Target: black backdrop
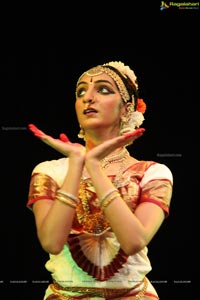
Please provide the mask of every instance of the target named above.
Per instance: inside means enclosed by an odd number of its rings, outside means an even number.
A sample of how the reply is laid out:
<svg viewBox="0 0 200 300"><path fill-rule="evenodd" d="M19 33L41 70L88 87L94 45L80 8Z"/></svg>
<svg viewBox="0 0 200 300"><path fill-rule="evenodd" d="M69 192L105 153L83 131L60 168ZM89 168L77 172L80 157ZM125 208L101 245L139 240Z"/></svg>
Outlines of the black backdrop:
<svg viewBox="0 0 200 300"><path fill-rule="evenodd" d="M78 141L77 134L79 129L74 110L74 94L76 81L79 75L91 66L114 60L120 60L132 67L137 75L140 87L140 93L147 104L144 126L146 130L144 136L128 149L137 159L155 160L168 165L174 175L174 189L170 214L149 246L149 255L153 268L149 276L160 294L161 300L174 298L174 293L178 294L180 299L191 299L192 287L192 264L191 260L193 253L192 245L196 247L192 238L192 225L191 184L188 179L186 167L188 163L186 148L188 144L193 148L194 143L190 137L193 117L192 112L195 95L195 70L198 59L197 45L194 33L196 23L190 23L190 28L183 34L187 27L185 21L189 20L193 22L193 16L180 18L177 14L180 30L175 33L171 31L159 34L159 29L155 41L145 35L146 40L136 46L127 46L125 42L115 47L105 46L102 35L98 47L84 44L84 47L62 46L58 43L45 44L25 43L11 43L2 48L0 57L1 69L1 113L2 187L0 228L1 248L0 288L3 292L12 293L14 299L42 299L44 291L51 277L43 267L48 257L41 248L37 239L33 216L26 206L30 175L34 166L41 161L59 158L59 154L35 138L27 129L27 124L34 123L47 133L56 137L60 132L64 132L74 141Z"/></svg>

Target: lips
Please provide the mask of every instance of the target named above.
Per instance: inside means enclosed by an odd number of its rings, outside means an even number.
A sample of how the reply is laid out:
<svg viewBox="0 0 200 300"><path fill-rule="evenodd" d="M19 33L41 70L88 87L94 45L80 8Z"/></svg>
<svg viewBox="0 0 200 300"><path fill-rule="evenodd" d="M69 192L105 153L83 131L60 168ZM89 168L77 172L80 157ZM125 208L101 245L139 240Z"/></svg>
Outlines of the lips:
<svg viewBox="0 0 200 300"><path fill-rule="evenodd" d="M97 113L97 109L96 111L94 108L86 108L88 109L84 109L83 114L96 113Z"/></svg>

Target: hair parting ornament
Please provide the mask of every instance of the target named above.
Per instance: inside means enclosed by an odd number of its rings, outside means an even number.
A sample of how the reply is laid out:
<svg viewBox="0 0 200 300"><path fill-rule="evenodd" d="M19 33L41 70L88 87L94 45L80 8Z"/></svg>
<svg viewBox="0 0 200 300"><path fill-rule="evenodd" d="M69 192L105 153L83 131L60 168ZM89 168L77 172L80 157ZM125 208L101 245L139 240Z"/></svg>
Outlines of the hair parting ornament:
<svg viewBox="0 0 200 300"><path fill-rule="evenodd" d="M134 129L140 127L144 120L144 114L146 110L146 105L142 98L138 98L138 87L137 78L133 70L131 70L129 66L126 66L123 62L119 61L114 61L96 66L83 73L78 79L77 84L78 84L83 75L87 75L92 77L97 76L104 73L110 76L115 82L118 88L122 98L125 103L130 102L126 116L123 117L121 121L120 133L121 135L128 132L134 131ZM84 131L85 130L81 129L78 135L79 138L84 138Z"/></svg>

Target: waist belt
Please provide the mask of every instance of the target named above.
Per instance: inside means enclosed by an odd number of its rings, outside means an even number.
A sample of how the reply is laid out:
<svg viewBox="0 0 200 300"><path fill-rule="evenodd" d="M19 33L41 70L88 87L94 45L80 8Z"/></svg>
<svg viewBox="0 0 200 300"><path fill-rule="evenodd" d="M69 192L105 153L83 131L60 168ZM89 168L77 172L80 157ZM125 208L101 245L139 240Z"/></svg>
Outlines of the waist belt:
<svg viewBox="0 0 200 300"><path fill-rule="evenodd" d="M143 281L142 281L138 284L132 288L124 288L120 289L116 288L105 288L85 287L64 287L54 280L52 284L50 286L54 293L57 294L62 295L62 299L70 300L77 299L82 299L86 297L100 297L110 299L124 296L125 295L130 292L131 292L131 296L133 291L141 285L144 284L143 288L139 291L135 293L139 296L140 296L138 299L144 295L146 291L148 283L146 277L144 277ZM64 291L73 292L77 294L74 296L65 296L58 292Z"/></svg>

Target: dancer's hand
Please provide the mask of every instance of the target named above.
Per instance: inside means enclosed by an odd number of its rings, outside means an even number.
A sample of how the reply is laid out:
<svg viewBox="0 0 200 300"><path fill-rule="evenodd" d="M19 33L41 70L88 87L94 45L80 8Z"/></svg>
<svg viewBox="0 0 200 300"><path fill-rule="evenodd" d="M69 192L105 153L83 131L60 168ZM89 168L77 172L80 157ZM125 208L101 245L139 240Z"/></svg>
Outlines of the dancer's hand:
<svg viewBox="0 0 200 300"><path fill-rule="evenodd" d="M123 147L127 145L131 144L137 139L142 136L145 130L144 128L141 128L137 129L132 132L127 133L121 136L116 137L106 141L95 147L91 150L87 152L86 157L86 164L91 162L98 161L102 160L104 157L108 155L112 152L118 148Z"/></svg>
<svg viewBox="0 0 200 300"><path fill-rule="evenodd" d="M38 128L33 124L29 124L28 126L31 132L42 141L49 146L53 148L64 155L68 157L73 156L71 155L78 156L85 156L85 147L82 145L78 143L71 143L66 134L62 133L59 135L59 139L54 138L51 136L46 134Z"/></svg>

